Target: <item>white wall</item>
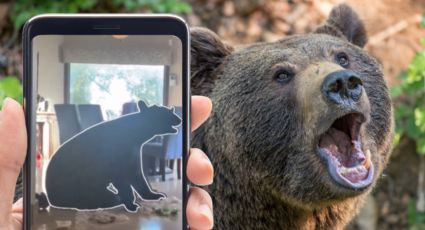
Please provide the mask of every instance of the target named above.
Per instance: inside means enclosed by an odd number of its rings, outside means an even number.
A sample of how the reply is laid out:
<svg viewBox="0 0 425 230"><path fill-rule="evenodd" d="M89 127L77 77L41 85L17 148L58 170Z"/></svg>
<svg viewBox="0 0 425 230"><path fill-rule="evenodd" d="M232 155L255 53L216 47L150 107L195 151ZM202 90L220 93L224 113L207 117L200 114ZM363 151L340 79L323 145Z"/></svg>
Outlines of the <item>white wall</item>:
<svg viewBox="0 0 425 230"><path fill-rule="evenodd" d="M33 39L33 57L36 60L32 63L37 63L37 53L38 55L38 62L35 66L36 75L38 72L38 94L48 100L50 105L50 111L54 110L53 109L53 104L57 104L64 103L64 91L63 93L64 85L65 69L64 64L59 62L59 48L63 41L63 36L57 36L50 35L41 37L39 36Z"/></svg>
<svg viewBox="0 0 425 230"><path fill-rule="evenodd" d="M170 76L172 75L176 76L177 80L177 85L171 86L169 88L169 94L168 105L179 106L183 105L182 104L182 51L182 44L178 37L172 37L172 44L173 48L172 57L172 64L170 67Z"/></svg>

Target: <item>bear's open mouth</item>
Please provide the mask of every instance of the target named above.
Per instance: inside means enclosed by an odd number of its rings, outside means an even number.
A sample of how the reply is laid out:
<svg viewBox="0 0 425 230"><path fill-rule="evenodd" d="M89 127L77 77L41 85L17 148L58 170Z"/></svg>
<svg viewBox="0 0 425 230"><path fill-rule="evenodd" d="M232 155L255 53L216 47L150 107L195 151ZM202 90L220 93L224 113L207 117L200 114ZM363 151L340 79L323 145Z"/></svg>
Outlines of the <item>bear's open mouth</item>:
<svg viewBox="0 0 425 230"><path fill-rule="evenodd" d="M359 189L367 187L372 183L374 171L373 165L371 161L370 150L363 151L362 146L362 142L360 132L361 125L365 122L365 115L358 113L350 113L335 120L331 127L319 138L318 152L321 157L324 158L327 163L329 172L334 181L343 186L352 189Z"/></svg>

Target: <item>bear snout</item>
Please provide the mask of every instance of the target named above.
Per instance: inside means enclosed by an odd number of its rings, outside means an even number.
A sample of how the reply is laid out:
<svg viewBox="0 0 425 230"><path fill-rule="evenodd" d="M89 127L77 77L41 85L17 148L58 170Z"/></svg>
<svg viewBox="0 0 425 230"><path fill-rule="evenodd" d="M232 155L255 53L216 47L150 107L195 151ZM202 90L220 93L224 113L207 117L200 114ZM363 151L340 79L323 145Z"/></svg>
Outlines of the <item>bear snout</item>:
<svg viewBox="0 0 425 230"><path fill-rule="evenodd" d="M357 103L360 100L363 89L363 84L361 80L358 75L354 72L350 70L339 70L328 74L323 81L321 87L321 92L329 102L342 106L347 106L351 107L353 103Z"/></svg>

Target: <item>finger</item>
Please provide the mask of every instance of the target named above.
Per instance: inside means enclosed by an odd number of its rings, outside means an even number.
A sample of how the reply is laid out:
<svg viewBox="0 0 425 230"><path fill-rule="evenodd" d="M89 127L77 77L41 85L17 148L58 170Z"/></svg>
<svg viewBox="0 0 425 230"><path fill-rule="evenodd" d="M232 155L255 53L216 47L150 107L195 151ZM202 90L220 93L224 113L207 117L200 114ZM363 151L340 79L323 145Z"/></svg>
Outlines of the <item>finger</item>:
<svg viewBox="0 0 425 230"><path fill-rule="evenodd" d="M3 103L3 107L0 113L0 195L0 226L10 221L13 200L17 178L25 158L27 141L26 140L26 132L25 121L22 106L18 103L10 98L6 98Z"/></svg>
<svg viewBox="0 0 425 230"><path fill-rule="evenodd" d="M12 220L11 218L13 228L11 229L21 230L23 225L23 217L22 213L18 214L13 213L12 216Z"/></svg>
<svg viewBox="0 0 425 230"><path fill-rule="evenodd" d="M0 152L0 168L1 172L7 171L8 172L19 173L22 166L24 162L26 151L26 144L27 146L26 137L26 131L25 120L23 111L22 107L19 103L12 99L6 98L3 103L3 107L0 113L0 141L1 145Z"/></svg>
<svg viewBox="0 0 425 230"><path fill-rule="evenodd" d="M13 204L12 211L14 213L22 213L23 211L23 199L21 198Z"/></svg>
<svg viewBox="0 0 425 230"><path fill-rule="evenodd" d="M191 99L191 130L193 131L195 130L207 119L211 112L212 107L212 103L210 99L206 97L202 96L192 96Z"/></svg>
<svg viewBox="0 0 425 230"><path fill-rule="evenodd" d="M196 148L192 148L190 151L190 155L188 160L187 169L187 175L190 181L195 184L200 185L208 185L212 183L213 181L214 170L212 165L209 159L206 155L202 150Z"/></svg>
<svg viewBox="0 0 425 230"><path fill-rule="evenodd" d="M23 203L22 198L18 200L18 201L13 204L12 213L12 218L14 229L20 229L22 228L23 220Z"/></svg>
<svg viewBox="0 0 425 230"><path fill-rule="evenodd" d="M190 228L202 230L211 229L213 228L214 221L213 218L213 209L212 202L211 198L207 192L200 188L193 187L191 191L188 201L186 212Z"/></svg>

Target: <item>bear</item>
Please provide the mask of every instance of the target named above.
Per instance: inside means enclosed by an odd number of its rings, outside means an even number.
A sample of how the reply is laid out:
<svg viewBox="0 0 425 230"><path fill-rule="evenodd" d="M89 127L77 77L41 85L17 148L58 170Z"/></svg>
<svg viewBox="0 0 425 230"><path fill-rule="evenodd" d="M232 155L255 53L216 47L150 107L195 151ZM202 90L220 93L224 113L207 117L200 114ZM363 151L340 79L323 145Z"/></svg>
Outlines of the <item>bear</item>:
<svg viewBox="0 0 425 230"><path fill-rule="evenodd" d="M191 27L191 93L210 97L213 103L212 115L192 136L192 146L202 148L209 156L215 169L213 184L205 187L212 197L214 208L215 229L309 229L343 229L357 213L365 198L369 194L379 178L389 159L393 134L393 109L380 63L363 49L367 40L365 25L350 6L343 4L334 7L325 22L310 33L289 36L275 42L261 42L239 47L234 47L224 43L215 33L205 28Z"/></svg>
<svg viewBox="0 0 425 230"><path fill-rule="evenodd" d="M181 123L181 118L175 113L174 109L155 105L149 106L143 101L138 102L139 112L128 114L115 119L97 124L81 132L67 141L58 148L47 167L45 183L48 201L52 207L63 209L73 209L82 211L108 209L123 206L129 212L136 212L140 206L136 202L136 198L140 197L144 200L159 200L165 198L166 194L152 191L150 186L143 173L141 158L141 148L143 152L143 145L158 136L176 134L177 128Z"/></svg>

